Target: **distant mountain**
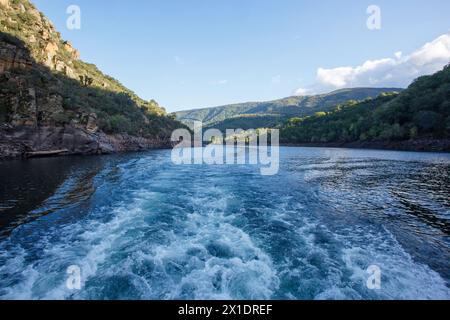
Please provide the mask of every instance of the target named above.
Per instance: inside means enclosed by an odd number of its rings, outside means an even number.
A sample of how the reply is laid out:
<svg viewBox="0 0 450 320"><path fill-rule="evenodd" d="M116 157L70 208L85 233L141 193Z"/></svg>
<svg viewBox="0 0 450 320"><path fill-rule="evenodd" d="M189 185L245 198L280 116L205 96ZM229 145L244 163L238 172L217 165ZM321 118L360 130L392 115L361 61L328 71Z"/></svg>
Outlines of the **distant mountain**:
<svg viewBox="0 0 450 320"><path fill-rule="evenodd" d="M292 118L281 128L280 136L283 143L299 144L304 143L336 143L346 145L353 142L353 146L364 147L385 147L397 149L450 151L450 64L441 71L433 75L420 77L416 80L405 90L398 94L392 93L383 94L376 98L357 102L347 102L328 112L320 112L311 116Z"/></svg>
<svg viewBox="0 0 450 320"><path fill-rule="evenodd" d="M169 146L172 129L184 126L167 115L165 111L155 100L145 101L118 81L102 73L95 65L86 63L80 60L78 51L68 42L63 40L50 21L27 0L0 0L0 157L11 156L38 152L49 153L56 151L70 154L75 153L100 153L148 148L153 147Z"/></svg>
<svg viewBox="0 0 450 320"><path fill-rule="evenodd" d="M328 111L332 109L337 105L350 100L362 100L376 97L384 92L398 92L402 90L398 88L355 88L351 89L342 89L326 94L307 96L294 96L278 100L263 102L252 102L221 106L217 107L177 112L175 114L177 119L190 126L193 121L202 121L205 127L214 127L222 130L227 129L240 128L245 129L269 127L273 127L293 117L301 117L314 114L319 111Z"/></svg>

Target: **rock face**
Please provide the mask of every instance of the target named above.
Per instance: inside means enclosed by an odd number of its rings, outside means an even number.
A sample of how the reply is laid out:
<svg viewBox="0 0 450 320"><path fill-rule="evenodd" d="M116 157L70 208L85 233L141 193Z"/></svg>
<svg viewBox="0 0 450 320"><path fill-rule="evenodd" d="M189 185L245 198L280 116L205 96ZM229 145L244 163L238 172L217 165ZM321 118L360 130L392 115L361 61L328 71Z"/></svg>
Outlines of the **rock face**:
<svg viewBox="0 0 450 320"><path fill-rule="evenodd" d="M94 155L143 150L159 148L168 148L172 146L166 139L148 138L136 137L125 134L108 135L102 132L92 132L86 128L74 125L67 125L63 127L46 126L44 127L4 125L0 127L0 159L24 157L37 152L42 152L63 151L57 155Z"/></svg>
<svg viewBox="0 0 450 320"><path fill-rule="evenodd" d="M67 41L65 42L64 43L64 49L70 54L72 59L74 60L78 60L80 57L79 51L73 48L71 43Z"/></svg>
<svg viewBox="0 0 450 320"><path fill-rule="evenodd" d="M55 57L58 52L58 46L56 43L52 42L48 42L44 50L46 56L45 65L52 69L56 69L57 61L55 64Z"/></svg>
<svg viewBox="0 0 450 320"><path fill-rule="evenodd" d="M33 65L32 61L25 50L21 49L14 45L2 42L4 43L0 43L0 74L12 69L31 69Z"/></svg>
<svg viewBox="0 0 450 320"><path fill-rule="evenodd" d="M171 132L182 125L166 116L165 110L154 101L146 102L140 98L113 78L105 75L93 65L79 60L80 55L70 42L63 40L50 21L27 0L0 0L0 158L20 157L31 153L42 154L73 154L97 154L169 147Z"/></svg>
<svg viewBox="0 0 450 320"><path fill-rule="evenodd" d="M0 7L4 8L2 9L7 9L9 6L9 0L0 0Z"/></svg>
<svg viewBox="0 0 450 320"><path fill-rule="evenodd" d="M33 44L31 54L36 61L46 66L52 70L62 72L74 79L78 78L72 66L79 59L79 53L69 42L61 40L59 34L55 29L52 23L27 1L23 0L14 1L6 0L0 0L0 20L2 27L0 31L11 32L16 36L20 36L21 40ZM17 33L17 25L20 25L19 31Z"/></svg>
<svg viewBox="0 0 450 320"><path fill-rule="evenodd" d="M91 113L88 118L87 127L86 125L86 130L91 133L96 133L98 130L97 120L97 116L95 113Z"/></svg>

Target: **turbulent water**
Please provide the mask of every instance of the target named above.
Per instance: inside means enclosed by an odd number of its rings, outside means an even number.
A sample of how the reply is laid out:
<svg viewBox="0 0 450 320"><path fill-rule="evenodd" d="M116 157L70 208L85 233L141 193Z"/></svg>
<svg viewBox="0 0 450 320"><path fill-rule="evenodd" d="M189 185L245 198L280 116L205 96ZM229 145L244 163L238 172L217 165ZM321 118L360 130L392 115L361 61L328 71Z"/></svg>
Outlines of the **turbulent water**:
<svg viewBox="0 0 450 320"><path fill-rule="evenodd" d="M45 159L0 163L0 299L430 299L450 299L450 154L441 154L333 149L282 148L279 175L262 176L258 167L246 165L224 166L172 165L169 151L151 151L146 153L102 157ZM67 288L68 266L80 266L82 283L80 291ZM381 271L381 289L369 290L367 267L377 265Z"/></svg>

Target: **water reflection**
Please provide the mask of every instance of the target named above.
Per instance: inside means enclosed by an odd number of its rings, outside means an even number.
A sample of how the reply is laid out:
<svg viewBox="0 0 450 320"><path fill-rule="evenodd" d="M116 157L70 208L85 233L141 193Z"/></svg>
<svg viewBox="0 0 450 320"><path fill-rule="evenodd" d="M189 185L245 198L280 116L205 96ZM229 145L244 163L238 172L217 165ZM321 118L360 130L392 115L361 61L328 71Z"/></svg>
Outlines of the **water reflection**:
<svg viewBox="0 0 450 320"><path fill-rule="evenodd" d="M80 201L87 198L94 192L93 179L103 167L102 157L66 157L60 158L35 159L24 161L5 161L0 163L0 238L8 235L15 227ZM64 188L64 192L59 192L52 199L51 197L59 188Z"/></svg>

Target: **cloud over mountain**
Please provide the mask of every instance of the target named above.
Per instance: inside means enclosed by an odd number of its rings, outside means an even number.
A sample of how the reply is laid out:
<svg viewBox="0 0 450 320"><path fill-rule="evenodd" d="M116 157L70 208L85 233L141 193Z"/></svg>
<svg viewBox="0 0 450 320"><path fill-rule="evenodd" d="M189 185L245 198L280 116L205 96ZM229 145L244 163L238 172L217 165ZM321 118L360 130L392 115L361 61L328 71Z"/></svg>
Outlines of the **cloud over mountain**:
<svg viewBox="0 0 450 320"><path fill-rule="evenodd" d="M316 82L312 85L304 88L298 88L295 92L296 95L301 95L321 93L341 88L356 87L406 87L417 77L424 75L432 74L440 70L450 62L450 33L447 33L426 44L419 49L408 55L404 55L400 52L395 53L393 57L374 60L369 60L358 66L353 67L349 66L333 68L329 69L321 68L317 70Z"/></svg>

